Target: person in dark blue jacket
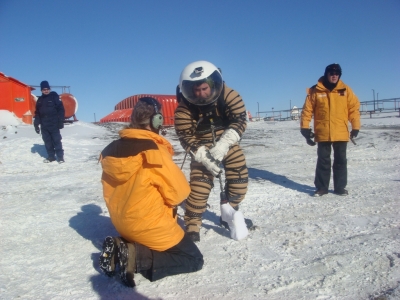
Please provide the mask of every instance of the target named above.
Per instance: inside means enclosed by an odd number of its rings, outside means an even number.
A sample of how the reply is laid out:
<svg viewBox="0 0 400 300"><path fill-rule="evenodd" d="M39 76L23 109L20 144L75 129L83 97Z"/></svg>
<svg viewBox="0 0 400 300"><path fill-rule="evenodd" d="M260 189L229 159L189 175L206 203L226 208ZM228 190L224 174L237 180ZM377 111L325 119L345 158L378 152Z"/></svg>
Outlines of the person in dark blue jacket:
<svg viewBox="0 0 400 300"><path fill-rule="evenodd" d="M48 81L42 81L40 85L42 94L38 99L36 103L36 107L34 124L35 130L38 134L42 133L42 138L44 142L48 156L43 162L48 163L55 161L57 156L59 163L64 163L64 152L62 147L60 130L64 127L65 112L63 104L58 94L50 89Z"/></svg>

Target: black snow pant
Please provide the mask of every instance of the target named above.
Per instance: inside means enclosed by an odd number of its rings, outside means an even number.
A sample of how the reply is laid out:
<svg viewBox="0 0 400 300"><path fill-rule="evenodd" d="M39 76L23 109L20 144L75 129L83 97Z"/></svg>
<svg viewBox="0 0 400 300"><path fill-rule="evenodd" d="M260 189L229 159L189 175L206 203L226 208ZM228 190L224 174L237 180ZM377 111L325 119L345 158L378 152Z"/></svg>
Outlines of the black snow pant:
<svg viewBox="0 0 400 300"><path fill-rule="evenodd" d="M328 191L330 179L331 171L331 150L333 147L334 153L334 159L332 168L333 172L334 191L342 191L346 187L347 183L347 157L346 159L347 142L341 141L337 142L319 142L317 152L318 157L315 175L315 181L314 181L316 189L318 190L322 189Z"/></svg>
<svg viewBox="0 0 400 300"><path fill-rule="evenodd" d="M41 126L42 139L43 139L48 156L49 159L55 159L55 154L59 160L64 158L64 152L62 146L62 141L61 143L62 138L59 129L55 127L46 128L46 127Z"/></svg>
<svg viewBox="0 0 400 300"><path fill-rule="evenodd" d="M137 243L135 243L137 253L136 258L137 273L141 273L143 276L151 281L155 281L163 278L167 276L185 273L195 272L203 268L203 256L193 241L185 235L181 241L176 245L164 251L158 251L152 250L145 246Z"/></svg>

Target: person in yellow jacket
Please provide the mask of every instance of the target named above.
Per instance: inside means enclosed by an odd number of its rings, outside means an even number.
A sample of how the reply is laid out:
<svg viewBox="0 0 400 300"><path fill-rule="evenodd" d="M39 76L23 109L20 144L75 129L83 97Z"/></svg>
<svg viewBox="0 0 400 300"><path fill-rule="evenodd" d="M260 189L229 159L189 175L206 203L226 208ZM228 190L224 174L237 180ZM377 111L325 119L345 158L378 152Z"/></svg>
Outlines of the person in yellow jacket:
<svg viewBox="0 0 400 300"><path fill-rule="evenodd" d="M133 110L129 127L119 132L120 139L112 142L101 153L103 195L113 224L121 237L106 237L103 244L103 248L99 261L101 270L109 276L115 275L117 266L123 283L128 286L134 287L134 273L140 273L151 281L157 280L169 275L192 272L199 270L203 267L203 256L190 238L186 236L183 230L177 222L177 207L189 194L190 188L184 174L172 160L173 149L170 143L163 137L159 135L163 120L160 103L155 99L150 97L144 97L139 99Z"/></svg>
<svg viewBox="0 0 400 300"><path fill-rule="evenodd" d="M321 196L328 193L331 171L331 150L333 147L334 153L334 159L332 167L333 173L334 193L343 196L348 195L348 191L345 188L347 184L347 159L346 155L349 138L356 138L360 129L360 115L359 110L360 104L358 99L349 86L341 80L342 70L339 64L330 64L325 69L325 73L318 81L318 83L309 89L307 95L302 111L300 124L301 128L301 134L305 137L308 144L314 146L318 141L317 157L318 155L314 182L316 189L314 196ZM313 133L309 126L312 118L314 118L314 129L315 133ZM349 122L351 125L351 132L349 128ZM311 139L315 137L314 141Z"/></svg>

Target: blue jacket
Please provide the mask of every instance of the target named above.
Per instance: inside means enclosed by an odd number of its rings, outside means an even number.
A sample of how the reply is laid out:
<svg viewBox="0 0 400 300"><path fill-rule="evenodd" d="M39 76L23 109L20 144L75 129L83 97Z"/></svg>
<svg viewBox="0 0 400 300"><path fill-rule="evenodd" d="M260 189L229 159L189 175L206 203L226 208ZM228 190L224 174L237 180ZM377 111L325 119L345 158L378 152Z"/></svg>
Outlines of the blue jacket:
<svg viewBox="0 0 400 300"><path fill-rule="evenodd" d="M61 128L60 126L63 122L65 118L65 112L63 104L59 96L56 92L52 91L47 95L42 94L38 99L36 103L36 107L34 125L36 128L40 124L42 128L53 129L51 128L57 129Z"/></svg>

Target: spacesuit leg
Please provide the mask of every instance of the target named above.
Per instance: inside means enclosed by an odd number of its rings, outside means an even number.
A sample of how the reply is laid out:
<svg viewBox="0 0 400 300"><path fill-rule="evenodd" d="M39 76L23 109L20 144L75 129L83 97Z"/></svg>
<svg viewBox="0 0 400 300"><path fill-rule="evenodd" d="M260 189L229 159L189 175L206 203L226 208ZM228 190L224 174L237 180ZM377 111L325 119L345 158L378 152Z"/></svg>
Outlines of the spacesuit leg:
<svg viewBox="0 0 400 300"><path fill-rule="evenodd" d="M208 198L211 190L213 187L213 177L211 173L201 164L193 160L190 166L191 170L190 179L190 183L191 191L185 203L185 213L184 220L187 232L199 232L202 222L202 214L206 211Z"/></svg>

